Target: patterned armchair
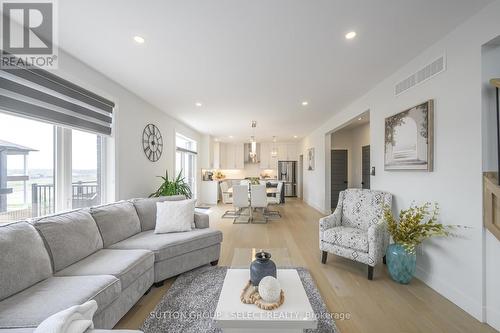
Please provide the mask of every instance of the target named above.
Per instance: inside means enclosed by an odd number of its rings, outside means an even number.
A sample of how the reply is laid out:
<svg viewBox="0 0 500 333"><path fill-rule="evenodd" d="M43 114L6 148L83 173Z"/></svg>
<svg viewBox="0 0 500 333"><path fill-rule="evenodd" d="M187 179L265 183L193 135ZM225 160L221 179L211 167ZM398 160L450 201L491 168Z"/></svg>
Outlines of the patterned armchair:
<svg viewBox="0 0 500 333"><path fill-rule="evenodd" d="M392 203L392 195L384 192L371 190L353 189L348 189L339 193L338 204L333 214L320 219L320 249L322 252L322 264L326 263L328 252L363 263L368 265L368 279L372 281L373 275L373 267L381 261L385 261L385 252L389 242L389 236L385 224L381 223L384 205L391 207Z"/></svg>

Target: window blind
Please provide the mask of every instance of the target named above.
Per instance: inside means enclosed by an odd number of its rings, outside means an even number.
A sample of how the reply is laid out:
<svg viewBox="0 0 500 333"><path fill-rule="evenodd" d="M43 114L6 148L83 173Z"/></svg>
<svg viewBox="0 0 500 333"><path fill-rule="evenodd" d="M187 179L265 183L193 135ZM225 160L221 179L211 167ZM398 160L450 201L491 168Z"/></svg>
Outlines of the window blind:
<svg viewBox="0 0 500 333"><path fill-rule="evenodd" d="M10 113L34 119L72 127L110 136L112 127L112 115L115 104L109 100L40 68L28 67L16 68L0 68L0 108Z"/></svg>

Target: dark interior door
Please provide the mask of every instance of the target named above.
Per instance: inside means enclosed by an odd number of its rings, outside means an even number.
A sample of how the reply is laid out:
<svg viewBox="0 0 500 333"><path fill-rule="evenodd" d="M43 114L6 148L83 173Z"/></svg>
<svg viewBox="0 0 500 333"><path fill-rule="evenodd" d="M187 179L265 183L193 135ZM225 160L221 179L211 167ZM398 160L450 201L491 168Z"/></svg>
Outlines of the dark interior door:
<svg viewBox="0 0 500 333"><path fill-rule="evenodd" d="M362 147L362 188L365 189L370 189L370 146L368 145Z"/></svg>
<svg viewBox="0 0 500 333"><path fill-rule="evenodd" d="M331 155L331 208L333 211L336 207L338 202L339 193L344 190L348 187L348 150L332 150Z"/></svg>

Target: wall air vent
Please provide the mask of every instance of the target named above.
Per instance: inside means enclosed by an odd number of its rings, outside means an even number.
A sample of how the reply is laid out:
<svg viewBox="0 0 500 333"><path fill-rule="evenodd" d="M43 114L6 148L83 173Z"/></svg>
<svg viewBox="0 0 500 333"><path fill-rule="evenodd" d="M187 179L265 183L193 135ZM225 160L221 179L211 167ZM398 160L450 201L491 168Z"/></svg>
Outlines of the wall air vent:
<svg viewBox="0 0 500 333"><path fill-rule="evenodd" d="M421 83L446 70L445 58L444 55L427 65L421 69L395 85L395 95L397 96L413 87L414 87Z"/></svg>

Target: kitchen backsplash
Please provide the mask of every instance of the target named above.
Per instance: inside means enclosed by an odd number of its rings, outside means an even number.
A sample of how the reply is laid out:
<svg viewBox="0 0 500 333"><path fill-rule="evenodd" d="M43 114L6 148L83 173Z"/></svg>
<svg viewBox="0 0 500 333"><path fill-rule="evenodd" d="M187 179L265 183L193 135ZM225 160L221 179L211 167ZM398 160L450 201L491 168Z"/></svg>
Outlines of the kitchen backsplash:
<svg viewBox="0 0 500 333"><path fill-rule="evenodd" d="M245 169L234 169L230 170L218 169L223 173L227 179L243 179L247 177L260 177L265 175L275 179L277 174L276 170L261 169L258 164L245 164Z"/></svg>

